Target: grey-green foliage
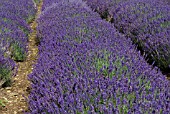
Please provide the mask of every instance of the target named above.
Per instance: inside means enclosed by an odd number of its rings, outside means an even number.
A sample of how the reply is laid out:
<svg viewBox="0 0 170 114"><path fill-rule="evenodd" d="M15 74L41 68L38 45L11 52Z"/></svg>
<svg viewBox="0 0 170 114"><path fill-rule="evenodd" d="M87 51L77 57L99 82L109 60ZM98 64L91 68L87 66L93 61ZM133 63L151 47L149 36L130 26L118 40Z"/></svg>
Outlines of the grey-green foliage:
<svg viewBox="0 0 170 114"><path fill-rule="evenodd" d="M111 62L111 64L109 60L110 53L105 50L103 50L104 57L102 58L95 58L95 67L99 73L102 69L102 74L107 77L107 75L110 79L111 78L116 75L118 75L120 79L120 75L121 76L123 72L128 70L127 66L123 65L122 64L123 60L124 62L125 60L123 56L122 58L116 57L116 60ZM112 66L112 69L109 69L110 66Z"/></svg>
<svg viewBox="0 0 170 114"><path fill-rule="evenodd" d="M78 34L74 39L76 42L81 43L82 43L82 37L85 37L82 35L89 34L91 32L87 26L83 24L82 25L81 27L74 27L75 31L78 31L79 32L79 36ZM82 26L83 26L83 27L82 28ZM87 38L87 40L88 40L88 39Z"/></svg>
<svg viewBox="0 0 170 114"><path fill-rule="evenodd" d="M13 43L12 43L10 47L11 53L12 58L16 61L24 61L26 58L26 53L23 48L18 44L20 43L15 42Z"/></svg>
<svg viewBox="0 0 170 114"><path fill-rule="evenodd" d="M33 15L29 15L29 16L26 20L27 23L31 23L35 18L35 16Z"/></svg>
<svg viewBox="0 0 170 114"><path fill-rule="evenodd" d="M162 22L160 26L164 28L166 28L170 26L170 21L167 21L163 23Z"/></svg>

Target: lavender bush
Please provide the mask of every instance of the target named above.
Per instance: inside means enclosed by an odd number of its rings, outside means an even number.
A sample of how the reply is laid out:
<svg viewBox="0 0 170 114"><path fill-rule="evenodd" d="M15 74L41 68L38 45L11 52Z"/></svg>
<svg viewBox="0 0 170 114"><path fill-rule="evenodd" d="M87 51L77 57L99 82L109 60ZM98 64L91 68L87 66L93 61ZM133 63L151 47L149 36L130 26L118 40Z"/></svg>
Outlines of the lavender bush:
<svg viewBox="0 0 170 114"><path fill-rule="evenodd" d="M10 86L11 84L11 76L15 75L14 74L13 69L14 71L15 64L13 60L9 58L5 58L0 52L0 88L3 87Z"/></svg>
<svg viewBox="0 0 170 114"><path fill-rule="evenodd" d="M148 65L144 59L132 44L131 40L126 38L115 30L116 29L109 23L101 20L98 14L91 11L88 7L84 7L84 3L80 4L80 3L69 2L67 3L58 3L54 6L43 12L38 21L39 25L38 30L38 36L40 37L39 52L39 58L37 63L34 68L32 74L28 76L32 83L32 90L29 97L29 109L31 114L43 113L58 114L79 114L83 113L85 114L98 113L102 114L121 113L129 114L130 113L160 113L167 114L170 110L170 104L169 106L170 94L169 84L164 75L161 74L159 70Z"/></svg>
<svg viewBox="0 0 170 114"><path fill-rule="evenodd" d="M15 65L13 60L17 61L21 61L25 60L27 51L26 47L28 40L28 36L30 32L29 24L34 17L36 11L31 0L18 0L14 2L13 0L5 0L1 1L0 2L0 13L1 17L0 18L0 86L10 86L11 82L11 76L15 75L14 70Z"/></svg>
<svg viewBox="0 0 170 114"><path fill-rule="evenodd" d="M99 0L86 0L88 5L93 9L98 12L101 16L114 23L115 27L121 32L125 34L127 36L132 38L133 42L137 45L140 50L147 53L149 60L149 62L155 62L156 67L157 66L164 71L169 70L170 60L170 46L169 48L170 42L170 38L169 34L170 26L169 22L170 8L167 2L158 0L119 0L113 1L107 0L103 1Z"/></svg>
<svg viewBox="0 0 170 114"><path fill-rule="evenodd" d="M53 4L58 3L64 1L68 1L66 0L43 0L42 10L46 10L45 9Z"/></svg>
<svg viewBox="0 0 170 114"><path fill-rule="evenodd" d="M100 14L102 18L107 19L108 19L109 15L109 8L111 7L115 7L120 3L128 1L131 1L129 0L82 0L85 1L89 6L90 7L91 7L93 11L94 11Z"/></svg>
<svg viewBox="0 0 170 114"><path fill-rule="evenodd" d="M12 14L13 14L18 17L22 18L24 20L28 23L30 23L34 18L36 11L36 10L32 1L33 0L26 0L22 1L24 0L19 0L15 1L15 4L14 1L10 0L4 0L6 1L1 1L0 4L1 5L0 8L5 9L0 11L4 12L3 11L5 10L11 13ZM7 13L6 11L5 13Z"/></svg>
<svg viewBox="0 0 170 114"><path fill-rule="evenodd" d="M167 5L163 5L159 2L158 1L144 0L140 1L136 0L132 1L126 2L120 4L116 7L112 7L109 11L110 14L113 19L114 23L116 27L117 28L128 36L132 38L133 42L139 46L139 48L148 54L150 61L154 61L157 66L163 70L170 69L169 67L170 63L170 46L169 48L170 42L170 22L169 18L170 14L170 7Z"/></svg>
<svg viewBox="0 0 170 114"><path fill-rule="evenodd" d="M0 41L1 45L0 44L1 49L3 52L3 53L6 57L10 57L11 56L14 60L19 61L21 61L25 59L26 53L26 45L28 41L28 39L24 32L18 28L16 24L12 23L11 24L3 21L0 21L1 24L0 29L1 27L0 32L0 37L1 37Z"/></svg>
<svg viewBox="0 0 170 114"><path fill-rule="evenodd" d="M89 6L93 9L91 10L93 10L99 13L101 16L102 17L105 19L106 19L110 18L109 11L109 9L113 7L117 7L117 5L118 5L125 2L132 2L135 0L82 0L85 1L88 5ZM166 5L170 3L166 0L153 0L155 3L155 1L160 3L157 5L163 4L161 5ZM138 1L139 3L139 0Z"/></svg>
<svg viewBox="0 0 170 114"><path fill-rule="evenodd" d="M0 43L1 51L4 53L1 53L5 56L11 56L14 60L18 61L22 61L25 59L26 55L26 47L28 39L28 36L30 32L30 29L28 23L32 20L34 16L36 11L31 0L27 1L23 1L19 0L14 3L13 2L12 0L8 0L6 1L1 1L0 4L0 16L1 14L0 21L0 38L1 36Z"/></svg>

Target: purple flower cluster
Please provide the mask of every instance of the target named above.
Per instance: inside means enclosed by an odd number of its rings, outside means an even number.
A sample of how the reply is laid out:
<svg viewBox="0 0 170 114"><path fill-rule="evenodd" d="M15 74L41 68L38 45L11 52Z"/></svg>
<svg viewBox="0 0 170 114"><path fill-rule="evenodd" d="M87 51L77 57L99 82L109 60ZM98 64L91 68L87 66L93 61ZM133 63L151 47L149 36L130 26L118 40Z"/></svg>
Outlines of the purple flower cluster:
<svg viewBox="0 0 170 114"><path fill-rule="evenodd" d="M69 3L59 3L44 12L38 20L39 25L38 28L38 36L40 37L39 52L39 57L37 63L34 67L32 74L29 75L29 78L32 82L32 90L29 97L29 109L31 114L44 114L48 113L53 114L93 114L97 113L104 114L119 114L123 113L125 114L136 113L140 114L147 113L159 113L168 114L170 110L169 100L170 102L170 85L168 81L157 69L148 65L144 59L132 44L131 40L126 38L118 32L116 30L112 24L102 20L98 14L91 11L88 7L84 7L84 3Z"/></svg>
<svg viewBox="0 0 170 114"><path fill-rule="evenodd" d="M42 10L44 10L50 6L56 4L54 3L58 3L63 1L65 0L43 0Z"/></svg>
<svg viewBox="0 0 170 114"><path fill-rule="evenodd" d="M31 0L27 0L23 1L24 0L18 0L14 2L13 0L1 0L0 3L0 47L0 81L3 80L2 77L6 78L12 76L11 71L14 67L15 66L12 60L13 59L17 61L22 61L25 59L26 55L26 47L28 40L28 35L30 31L29 25L28 24L33 18L36 12L36 11Z"/></svg>
<svg viewBox="0 0 170 114"><path fill-rule="evenodd" d="M4 57L0 52L0 67L6 67L10 69L10 70L14 69L15 65L14 60L13 62L10 58Z"/></svg>
<svg viewBox="0 0 170 114"><path fill-rule="evenodd" d="M165 1L165 3L159 0L128 0L124 1L124 0L113 1L105 0L106 1L100 0L87 0L88 5L99 13L105 18L108 18L108 20L112 21L117 29L132 39L134 43L138 45L139 49L148 54L149 62L153 62L154 61L156 66L163 70L169 70L170 60L170 17L170 8L168 4L167 6Z"/></svg>

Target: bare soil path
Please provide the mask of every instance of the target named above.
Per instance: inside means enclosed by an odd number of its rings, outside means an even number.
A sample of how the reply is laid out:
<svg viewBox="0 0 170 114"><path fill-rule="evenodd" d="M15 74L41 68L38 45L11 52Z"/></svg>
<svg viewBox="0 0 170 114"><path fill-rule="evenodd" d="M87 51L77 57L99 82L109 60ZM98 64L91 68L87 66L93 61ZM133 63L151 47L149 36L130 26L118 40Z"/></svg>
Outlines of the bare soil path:
<svg viewBox="0 0 170 114"><path fill-rule="evenodd" d="M38 48L35 41L37 33L36 29L37 25L36 20L38 16L41 12L41 11L42 1L37 8L38 8L38 12L37 12L35 20L30 24L31 28L33 31L29 36L28 50L28 54L27 59L23 62L19 62L17 63L18 67L18 71L16 76L12 78L13 82L13 83L11 87L1 88L0 91L0 100L5 102L2 103L6 105L5 106L1 106L0 104L0 114L23 114L23 112L28 110L28 103L27 103L25 98L24 97L28 98L29 93L30 89L30 81L29 81L27 76L32 72L33 66L35 64L38 57Z"/></svg>

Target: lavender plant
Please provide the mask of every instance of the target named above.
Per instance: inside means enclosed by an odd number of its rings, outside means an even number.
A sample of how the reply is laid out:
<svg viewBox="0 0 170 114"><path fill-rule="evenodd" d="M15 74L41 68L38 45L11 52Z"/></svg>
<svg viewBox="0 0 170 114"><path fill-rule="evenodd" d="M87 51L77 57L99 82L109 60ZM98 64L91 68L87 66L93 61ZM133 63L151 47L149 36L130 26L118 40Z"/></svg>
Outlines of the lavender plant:
<svg viewBox="0 0 170 114"><path fill-rule="evenodd" d="M93 11L94 11L100 14L102 18L107 19L109 19L109 8L111 7L115 7L120 3L128 1L131 1L129 0L82 0L85 1L89 6L90 7L91 7Z"/></svg>
<svg viewBox="0 0 170 114"><path fill-rule="evenodd" d="M13 60L18 61L24 61L26 58L26 53L23 48L22 49L20 43L16 42L12 42L14 43L11 43L10 48L11 54L11 58L12 56Z"/></svg>
<svg viewBox="0 0 170 114"><path fill-rule="evenodd" d="M0 46L3 51L4 55L9 57L13 55L11 54L14 53L18 52L19 50L23 50L21 54L20 52L20 56L24 56L27 54L25 54L27 50L26 49L26 45L28 41L28 38L22 30L20 30L19 26L18 28L16 24L12 24L5 22L1 21L1 29L0 34L1 32L0 37L1 35L0 43L1 41L1 46ZM16 61L23 61L24 59L25 58L20 59L22 58L19 59L16 54L14 56L14 57ZM15 43L13 42L17 42L19 44L18 47L14 46Z"/></svg>
<svg viewBox="0 0 170 114"><path fill-rule="evenodd" d="M99 13L102 17L112 22L119 31L123 33L128 37L132 38L134 44L136 44L141 51L147 53L149 61L147 62L152 63L154 62L157 67L164 71L168 71L170 62L169 57L170 56L169 51L169 28L169 17L170 11L168 3L164 1L156 0L126 0L120 1L122 0L111 1L107 0L103 1L97 0L86 0L88 5L93 9Z"/></svg>
<svg viewBox="0 0 170 114"><path fill-rule="evenodd" d="M12 14L13 14L18 17L22 18L24 20L28 22L26 23L30 23L34 18L36 10L32 1L30 0L25 1L19 0L16 1L15 4L14 4L12 0L9 0L5 1L1 1L0 4L1 5L0 8L4 10L0 10L3 11L5 10L8 11Z"/></svg>
<svg viewBox="0 0 170 114"><path fill-rule="evenodd" d="M25 60L26 55L27 51L26 47L28 40L28 35L30 32L29 24L33 18L36 12L36 11L31 0L18 0L14 2L15 1L10 0L6 0L4 1L0 1L0 16L1 14L0 21L0 87L3 86L10 86L12 81L11 82L11 77L15 75L15 70L14 72L15 65L14 61L11 59L13 59L16 61L21 61Z"/></svg>
<svg viewBox="0 0 170 114"><path fill-rule="evenodd" d="M169 29L170 25L169 20L170 10L168 5L162 5L160 2L156 1L145 0L141 1L136 0L132 1L126 2L119 4L117 8L113 7L110 10L110 14L112 18L113 16L114 23L116 27L117 28L128 36L132 38L133 42L138 45L140 49L148 54L148 56L152 62L155 61L155 65L162 69L163 70L169 69L170 60L169 59L170 53L169 48L170 50L169 43L170 45Z"/></svg>
<svg viewBox="0 0 170 114"><path fill-rule="evenodd" d="M44 10L48 7L55 3L60 3L58 2L67 1L65 0L43 0L42 10Z"/></svg>
<svg viewBox="0 0 170 114"><path fill-rule="evenodd" d="M2 53L5 57L9 57L11 56L17 61L21 61L25 60L27 50L26 49L27 42L28 40L28 36L31 30L29 27L28 23L31 21L31 17L34 17L36 11L33 5L32 1L21 1L19 0L14 4L12 0L9 0L5 1L1 1L0 4L0 15L1 13L0 22L0 37L1 37L0 41L1 45L0 45Z"/></svg>
<svg viewBox="0 0 170 114"><path fill-rule="evenodd" d="M5 58L0 52L0 87L4 87L12 85L11 84L11 76L15 75L14 74L13 70L14 70L15 65L14 61L9 58Z"/></svg>
<svg viewBox="0 0 170 114"><path fill-rule="evenodd" d="M32 90L29 97L29 109L31 114L44 113L49 113L54 114L59 113L63 114L98 113L102 114L113 113L119 114L120 113L168 113L170 109L169 103L170 95L169 83L159 70L150 66L149 66L144 59L132 44L131 40L124 37L124 36L117 32L113 25L100 19L99 15L93 12L82 4L73 2L69 3L58 3L54 6L43 12L38 21L39 24L38 29L38 36L40 37L39 52L39 58L36 65L34 67L32 74L29 75L29 78L32 82Z"/></svg>

